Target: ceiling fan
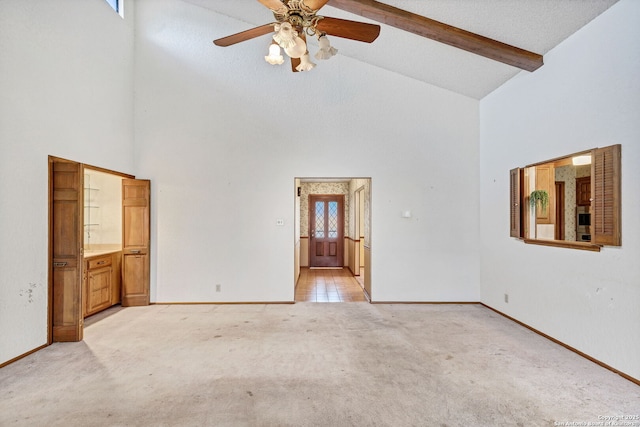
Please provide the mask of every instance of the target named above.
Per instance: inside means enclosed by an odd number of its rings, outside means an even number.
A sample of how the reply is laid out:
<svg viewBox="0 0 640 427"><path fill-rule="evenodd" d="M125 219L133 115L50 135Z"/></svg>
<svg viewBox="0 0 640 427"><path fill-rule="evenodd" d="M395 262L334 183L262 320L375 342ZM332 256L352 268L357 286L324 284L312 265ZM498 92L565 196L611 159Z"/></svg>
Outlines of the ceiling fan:
<svg viewBox="0 0 640 427"><path fill-rule="evenodd" d="M337 51L329 45L326 35L330 35L370 43L378 37L381 26L361 22L321 16L317 13L325 4L431 39L528 71L534 71L543 65L542 55L522 49L391 6L375 0L257 0L273 12L276 22L270 23L229 36L214 40L214 44L225 47L270 33L275 32L269 55L264 58L271 63L282 63L283 59L279 52L281 46L291 58L293 71L306 71L316 65L310 62L306 45L306 35L318 37L320 50L315 57L319 59L327 59Z"/></svg>
<svg viewBox="0 0 640 427"><path fill-rule="evenodd" d="M277 22L271 23L215 40L214 44L225 47L270 33L274 33L269 55L264 59L273 64L280 64L284 60L279 51L282 47L291 59L293 71L307 71L316 66L310 60L306 43L306 36L317 36L320 49L316 55L317 59L327 59L335 54L337 50L331 47L326 36L330 35L370 43L376 39L380 32L380 26L361 22L321 16L316 13L330 0L257 0L271 10Z"/></svg>

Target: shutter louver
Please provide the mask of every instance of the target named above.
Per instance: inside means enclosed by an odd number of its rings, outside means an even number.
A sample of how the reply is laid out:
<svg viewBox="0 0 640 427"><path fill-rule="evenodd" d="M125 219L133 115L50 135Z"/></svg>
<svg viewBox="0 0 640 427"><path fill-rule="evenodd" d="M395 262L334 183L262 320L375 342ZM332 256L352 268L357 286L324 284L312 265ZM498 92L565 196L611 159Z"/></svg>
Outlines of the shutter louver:
<svg viewBox="0 0 640 427"><path fill-rule="evenodd" d="M620 183L621 155L620 144L593 150L592 155L592 176L591 211L592 243L602 245L621 246L620 224L621 220L620 209Z"/></svg>

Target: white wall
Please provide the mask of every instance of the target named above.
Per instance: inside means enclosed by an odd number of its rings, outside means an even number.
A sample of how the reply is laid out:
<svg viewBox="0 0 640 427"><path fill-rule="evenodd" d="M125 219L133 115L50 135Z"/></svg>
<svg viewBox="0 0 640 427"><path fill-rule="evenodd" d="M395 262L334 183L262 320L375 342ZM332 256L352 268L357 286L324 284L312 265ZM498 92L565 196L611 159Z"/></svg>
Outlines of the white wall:
<svg viewBox="0 0 640 427"><path fill-rule="evenodd" d="M302 176L372 176L372 266L373 293L378 300L421 301L479 300L478 211L478 102L341 56L320 63L311 73L293 74L286 66L272 67L263 61L269 41L267 36L227 48L213 46L212 39L247 29L250 25L177 0L141 0L136 2L136 155L138 176L152 179L152 238L155 249L152 259L152 301L293 301L294 286L290 271L294 264L294 200L291 196L292 179ZM402 209L414 212L410 220L400 218ZM285 227L275 227L276 218L285 218ZM333 45L354 42L335 39ZM222 284L222 292L215 293L215 284Z"/></svg>
<svg viewBox="0 0 640 427"><path fill-rule="evenodd" d="M122 245L122 178L117 175L105 173L86 168L84 168L84 249L95 249L108 248L120 249Z"/></svg>
<svg viewBox="0 0 640 427"><path fill-rule="evenodd" d="M546 55L544 66L533 74L523 73L481 101L480 185L482 258L481 293L483 302L635 378L640 378L640 248L640 141L640 1L622 0ZM622 143L622 247L606 247L599 253L525 244L509 237L509 169L595 147ZM504 302L504 293L509 293L509 303Z"/></svg>
<svg viewBox="0 0 640 427"><path fill-rule="evenodd" d="M63 0L2 0L0 4L0 261L0 364L46 343L47 339L47 309L48 155L53 155L124 172L132 172L133 50L132 3L125 2L125 21L103 1Z"/></svg>

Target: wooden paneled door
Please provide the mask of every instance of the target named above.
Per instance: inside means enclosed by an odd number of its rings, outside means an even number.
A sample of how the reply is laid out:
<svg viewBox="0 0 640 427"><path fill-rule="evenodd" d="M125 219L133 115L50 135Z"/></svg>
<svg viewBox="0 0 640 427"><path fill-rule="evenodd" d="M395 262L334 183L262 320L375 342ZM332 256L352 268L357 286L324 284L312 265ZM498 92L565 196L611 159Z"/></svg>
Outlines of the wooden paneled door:
<svg viewBox="0 0 640 427"><path fill-rule="evenodd" d="M122 307L148 305L150 301L150 255L149 251L150 243L150 180L123 179L122 184L123 214L123 238Z"/></svg>
<svg viewBox="0 0 640 427"><path fill-rule="evenodd" d="M309 263L310 267L342 267L344 263L343 251L344 251L344 195L309 195Z"/></svg>
<svg viewBox="0 0 640 427"><path fill-rule="evenodd" d="M58 342L83 340L82 287L82 252L83 230L82 187L83 177L81 164L50 157L49 162L50 184L50 239L52 296L50 296L50 323L52 327L50 331L49 341Z"/></svg>

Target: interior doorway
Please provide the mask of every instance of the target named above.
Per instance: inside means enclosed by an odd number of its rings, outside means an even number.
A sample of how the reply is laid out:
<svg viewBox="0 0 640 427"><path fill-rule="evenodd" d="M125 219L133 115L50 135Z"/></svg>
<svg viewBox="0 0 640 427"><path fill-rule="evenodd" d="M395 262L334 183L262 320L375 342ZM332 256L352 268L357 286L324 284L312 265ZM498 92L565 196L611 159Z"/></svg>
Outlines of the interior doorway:
<svg viewBox="0 0 640 427"><path fill-rule="evenodd" d="M60 158L49 156L48 170L49 174L49 291L48 342L81 341L83 337L84 318L119 303L125 306L149 304L149 291L150 181L138 180L133 176Z"/></svg>
<svg viewBox="0 0 640 427"><path fill-rule="evenodd" d="M301 277L311 277L305 269L322 268L343 268L347 274L358 282L369 301L371 298L371 178L324 178L295 178L294 188L295 206L295 217L294 234L295 246L294 286L297 286ZM327 253L335 264L329 264L322 260L317 263L316 255L326 259ZM333 240L330 244L323 240L330 235ZM343 208L339 208L337 198L343 200ZM342 236L339 236L339 228L336 223L343 227ZM338 242L342 242L342 253L339 253ZM333 205L336 214L330 213ZM342 211L342 218L337 217ZM318 239L319 234L323 239ZM333 221L332 225L327 223Z"/></svg>

